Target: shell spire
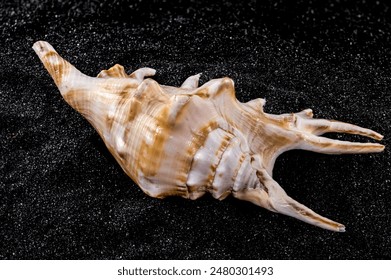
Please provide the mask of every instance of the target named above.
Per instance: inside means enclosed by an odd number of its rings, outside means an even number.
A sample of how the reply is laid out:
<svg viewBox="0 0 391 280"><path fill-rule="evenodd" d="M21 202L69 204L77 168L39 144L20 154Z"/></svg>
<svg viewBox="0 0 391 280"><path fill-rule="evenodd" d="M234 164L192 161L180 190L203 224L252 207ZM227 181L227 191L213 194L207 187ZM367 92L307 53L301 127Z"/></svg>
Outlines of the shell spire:
<svg viewBox="0 0 391 280"><path fill-rule="evenodd" d="M53 79L56 85L61 89L65 84L69 83L70 77L75 76L84 76L84 78L89 78L88 76L84 75L72 65L67 61L61 57L49 43L43 41L39 41L33 44L33 48L36 53Z"/></svg>
<svg viewBox="0 0 391 280"><path fill-rule="evenodd" d="M162 85L147 77L155 75L155 70L150 68L141 68L128 75L122 66L117 64L107 70L101 71L97 77L87 77L60 56L48 42L38 41L33 47L58 87L66 102L85 117L95 128L121 167L140 187L149 196L161 198L174 195L192 199L196 199L207 193L220 200L232 195L237 198L248 201L272 211L284 214L326 229L341 232L346 230L344 226L320 215L291 198L272 177L275 160L283 152L294 149L300 149L329 154L370 153L384 151L384 146L377 143L361 143L336 140L319 136L325 133L332 132L356 134L380 140L384 137L375 131L346 123L322 119L314 119L311 108L297 113L277 115L265 113L263 107L265 100L259 98L243 104L237 100L235 94L234 82L228 78L215 79L199 86L199 74L189 77L179 88Z"/></svg>

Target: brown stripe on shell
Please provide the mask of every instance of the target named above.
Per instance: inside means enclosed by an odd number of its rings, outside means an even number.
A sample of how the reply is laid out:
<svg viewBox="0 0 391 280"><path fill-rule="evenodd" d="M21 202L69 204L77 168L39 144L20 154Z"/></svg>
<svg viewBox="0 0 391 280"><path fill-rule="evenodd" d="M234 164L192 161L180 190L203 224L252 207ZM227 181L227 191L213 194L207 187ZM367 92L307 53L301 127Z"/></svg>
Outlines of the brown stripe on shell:
<svg viewBox="0 0 391 280"><path fill-rule="evenodd" d="M107 77L109 78L101 79L97 79L99 82L99 90L109 95L124 95L126 96L133 93L139 85L139 84L136 80L130 79L119 79L111 77Z"/></svg>
<svg viewBox="0 0 391 280"><path fill-rule="evenodd" d="M212 171L211 175L208 178L208 187L210 188L210 192L214 192L216 189L217 191L220 186L214 186L213 183L215 179L217 169L220 164L224 154L226 150L231 143L231 141L234 137L234 135L226 133L218 149L216 150L215 155L218 159L217 163L210 166L211 171Z"/></svg>
<svg viewBox="0 0 391 280"><path fill-rule="evenodd" d="M106 78L110 77L119 78L127 78L128 76L125 71L123 66L118 64L116 64L107 70L103 70L96 76L99 78Z"/></svg>
<svg viewBox="0 0 391 280"><path fill-rule="evenodd" d="M135 164L131 168L136 174L140 172L140 170L145 177L151 177L157 174L161 164L162 160L165 155L164 150L164 146L171 133L172 126L169 124L168 120L171 104L166 102L168 98L162 94L162 91L159 84L150 79L145 79L139 86L130 96L124 96L124 102L130 100L127 98L131 98L129 103L128 113L124 119L126 123L133 121L138 117L145 116L150 116L156 124L156 131L152 132L154 134L152 144L148 144L144 138L141 142ZM127 129L124 136L127 142L130 138L128 134L131 130ZM162 107L158 112L152 112L156 109Z"/></svg>
<svg viewBox="0 0 391 280"><path fill-rule="evenodd" d="M232 178L233 178L233 182L235 183L237 176L240 170L241 166L242 165L244 160L245 160L246 156L245 154L242 154L240 158L239 159L238 163L237 168L236 168Z"/></svg>
<svg viewBox="0 0 391 280"><path fill-rule="evenodd" d="M42 58L43 63L46 68L52 77L57 86L60 86L64 77L68 75L70 71L70 66L64 61L62 57L59 56L57 52L53 51L48 51Z"/></svg>
<svg viewBox="0 0 391 280"><path fill-rule="evenodd" d="M88 117L92 117L92 112L89 106L90 104L90 99L87 92L83 89L79 89L75 88L71 89L64 93L62 95L66 102L74 109L88 119Z"/></svg>
<svg viewBox="0 0 391 280"><path fill-rule="evenodd" d="M140 113L142 109L142 106L141 101L135 98L132 98L128 108L127 111L126 116L125 123L129 123L133 121Z"/></svg>
<svg viewBox="0 0 391 280"><path fill-rule="evenodd" d="M169 107L165 106L161 111L155 118L157 124L156 126L157 128L153 137L152 144L148 144L143 138L141 145L139 149L139 155L137 161L138 167L137 169L141 171L145 177L155 176L159 170L162 159L165 155L164 148L166 141L170 134L170 128L167 124L167 121L169 113Z"/></svg>
<svg viewBox="0 0 391 280"><path fill-rule="evenodd" d="M258 170L257 169L256 174L260 181L262 186L263 186L263 188L268 195L269 193L269 189L262 183L265 182L267 179L264 175L263 173Z"/></svg>
<svg viewBox="0 0 391 280"><path fill-rule="evenodd" d="M189 186L187 185L188 198L192 200L193 200L197 199L201 197L207 193L205 186Z"/></svg>
<svg viewBox="0 0 391 280"><path fill-rule="evenodd" d="M186 151L186 157L184 157L186 161L182 165L186 169L184 174L187 174L185 178L183 176L179 177L181 180L186 179L184 181L188 189L189 194L192 194L194 192L204 192L206 189L204 185L201 190L197 187L192 187L186 184L188 180L188 176L192 167L193 162L195 155L200 148L204 145L208 136L211 132L219 127L218 123L215 121L210 121L205 125L198 130L193 136L191 142Z"/></svg>
<svg viewBox="0 0 391 280"><path fill-rule="evenodd" d="M119 100L116 106L116 109L114 115L117 119L115 120L126 127L126 123L132 122L137 115L138 115L141 110L141 101L136 98L131 97L133 87L132 84L126 83L122 87L118 92L118 96ZM108 115L107 117L109 120L110 118ZM110 125L109 130L112 129ZM126 136L126 131L125 134Z"/></svg>
<svg viewBox="0 0 391 280"><path fill-rule="evenodd" d="M194 156L200 147L203 146L209 133L219 127L218 123L215 121L209 121L207 124L202 127L193 135L191 143L188 148L186 152L192 160Z"/></svg>

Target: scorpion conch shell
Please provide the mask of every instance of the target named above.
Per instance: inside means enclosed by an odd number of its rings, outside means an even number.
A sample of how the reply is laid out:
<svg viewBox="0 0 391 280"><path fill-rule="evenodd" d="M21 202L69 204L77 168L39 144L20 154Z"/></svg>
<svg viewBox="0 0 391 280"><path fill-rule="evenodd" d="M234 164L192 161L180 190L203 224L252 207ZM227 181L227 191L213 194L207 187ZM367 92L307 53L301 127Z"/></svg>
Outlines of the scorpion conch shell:
<svg viewBox="0 0 391 280"><path fill-rule="evenodd" d="M214 79L198 87L199 75L189 77L179 88L161 85L146 76L153 76L156 70L149 68L140 68L128 76L122 66L117 64L108 70L101 71L97 77L90 77L83 74L59 55L48 42L39 41L34 44L33 48L52 77L66 102L85 117L97 131L112 154L126 173L149 196L160 198L171 196L179 196L191 199L196 199L207 193L220 200L231 194L239 199L248 201L272 211L288 215L314 225L333 231L345 231L344 225L323 217L291 198L272 177L272 171L276 159L281 153L293 149L300 149L329 154L382 152L385 146L375 143L358 143L329 139L318 135L329 132L338 132L363 135L380 141L384 136L371 130L347 123L322 119L313 119L312 110L307 109L298 113L276 115L265 113L263 107L265 100L259 98L246 103L241 103L236 99L233 81L228 78Z"/></svg>

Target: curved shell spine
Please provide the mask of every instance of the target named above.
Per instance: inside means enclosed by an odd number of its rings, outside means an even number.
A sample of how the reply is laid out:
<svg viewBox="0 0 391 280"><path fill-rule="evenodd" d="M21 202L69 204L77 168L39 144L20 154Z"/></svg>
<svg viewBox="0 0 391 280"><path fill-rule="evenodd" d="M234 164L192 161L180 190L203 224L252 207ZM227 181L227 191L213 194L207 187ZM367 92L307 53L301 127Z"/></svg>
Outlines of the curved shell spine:
<svg viewBox="0 0 391 280"><path fill-rule="evenodd" d="M212 80L198 87L199 74L189 77L179 88L159 85L156 81L145 77L154 75L156 70L149 68L140 68L128 76L123 67L117 64L108 70L104 70L95 78L84 75L60 56L48 42L38 41L33 47L56 84L67 103L84 116L96 129L110 151L123 169L149 196L161 198L174 195L195 199L209 192L217 199L223 199L231 194L240 199L249 201L270 210L288 215L309 223L334 231L344 231L344 226L321 216L289 197L272 177L272 172L275 160L283 152L293 149L301 149L330 154L381 152L385 146L375 143L356 143L325 138L318 135L328 132L339 132L363 135L380 141L383 136L371 130L345 123L313 118L312 110L308 109L298 113L278 115L268 114L263 111L264 100L259 98L246 103L241 103L236 99L233 80L226 78Z"/></svg>

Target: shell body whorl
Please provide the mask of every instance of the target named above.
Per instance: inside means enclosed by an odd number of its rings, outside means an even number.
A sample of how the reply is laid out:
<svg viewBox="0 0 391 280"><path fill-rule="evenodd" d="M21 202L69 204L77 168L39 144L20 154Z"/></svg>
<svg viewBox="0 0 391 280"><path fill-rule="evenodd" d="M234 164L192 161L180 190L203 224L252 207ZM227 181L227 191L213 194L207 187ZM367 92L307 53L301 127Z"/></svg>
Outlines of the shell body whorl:
<svg viewBox="0 0 391 280"><path fill-rule="evenodd" d="M94 126L110 151L123 169L149 196L161 198L174 195L196 199L208 192L218 199L223 199L231 194L237 198L249 201L270 210L288 215L318 226L335 231L344 231L344 226L321 216L289 197L281 187L272 178L272 171L276 158L285 151L292 149L302 149L331 154L381 152L385 147L375 143L355 143L330 139L318 136L327 132L340 132L364 135L379 140L383 137L374 131L346 123L312 118L312 111L308 109L298 113L278 115L268 114L263 111L264 99L256 99L244 104L236 100L233 80L226 78L212 80L199 87L198 83L199 75L191 76L179 88L159 85L156 81L144 77L155 75L155 70L148 68L140 68L128 76L121 65L116 65L108 70L104 70L95 78L86 76L57 54L51 45L46 42L38 41L33 47L55 82L67 103L80 113Z"/></svg>

